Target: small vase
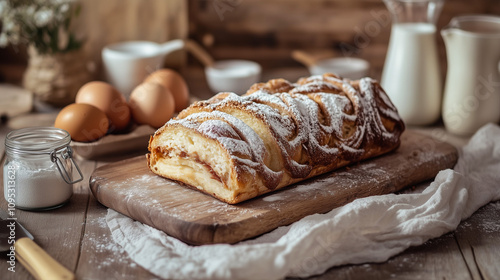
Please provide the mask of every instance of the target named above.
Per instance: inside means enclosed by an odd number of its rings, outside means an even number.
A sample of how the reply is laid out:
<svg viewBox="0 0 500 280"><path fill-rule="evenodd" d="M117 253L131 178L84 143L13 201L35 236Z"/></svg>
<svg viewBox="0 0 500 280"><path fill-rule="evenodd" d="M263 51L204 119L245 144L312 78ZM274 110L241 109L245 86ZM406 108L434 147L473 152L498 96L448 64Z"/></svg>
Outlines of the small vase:
<svg viewBox="0 0 500 280"><path fill-rule="evenodd" d="M63 106L71 103L75 101L75 97L80 87L91 80L92 76L87 66L87 61L83 49L76 50L62 53L48 54L41 54L31 45L28 49L28 65L23 78L23 86L34 94L35 98L43 102L56 106Z"/></svg>

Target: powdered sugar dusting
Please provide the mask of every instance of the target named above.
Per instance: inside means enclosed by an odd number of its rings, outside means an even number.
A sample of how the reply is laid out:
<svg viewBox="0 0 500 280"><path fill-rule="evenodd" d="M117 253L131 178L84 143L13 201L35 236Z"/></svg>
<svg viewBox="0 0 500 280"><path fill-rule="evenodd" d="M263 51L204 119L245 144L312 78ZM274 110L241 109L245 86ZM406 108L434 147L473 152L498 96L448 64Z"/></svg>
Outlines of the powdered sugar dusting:
<svg viewBox="0 0 500 280"><path fill-rule="evenodd" d="M300 79L297 83L291 83L282 79L272 80L265 84L256 84L243 96L230 93L221 93L208 100L196 103L185 110L175 119L168 122L162 129L175 129L180 125L198 132L208 138L216 140L227 151L235 170L254 176L268 188L273 189L279 185L285 175L290 178L310 178L311 171L320 167L329 166L342 161L356 162L366 158L366 151L375 147L381 151L391 150L399 144L399 137L404 129L404 125L398 115L395 108L377 82L368 78L352 81L329 74ZM271 147L277 147L281 155L269 160ZM219 178L226 178L224 184L230 185L232 178L226 174L217 174ZM235 111L253 118L253 121L239 119ZM270 160L276 163L274 171L269 168ZM163 147L167 149L183 149L180 147Z"/></svg>

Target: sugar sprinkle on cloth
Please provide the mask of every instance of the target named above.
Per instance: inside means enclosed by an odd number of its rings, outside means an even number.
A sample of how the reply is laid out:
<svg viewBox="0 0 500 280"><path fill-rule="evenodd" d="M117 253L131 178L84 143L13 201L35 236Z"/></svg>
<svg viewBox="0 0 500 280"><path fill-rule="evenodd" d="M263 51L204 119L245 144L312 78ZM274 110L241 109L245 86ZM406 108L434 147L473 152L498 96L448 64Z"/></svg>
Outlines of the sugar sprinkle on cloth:
<svg viewBox="0 0 500 280"><path fill-rule="evenodd" d="M382 262L410 247L422 244L428 240L455 230L461 221L467 218L483 205L500 198L500 127L493 124L487 124L474 135L466 146L461 149L458 162L454 168L440 171L433 182L421 192L413 192L401 194L392 194L362 198L324 214L317 214L306 217L288 226L282 227L252 240L244 241L234 245L222 244L198 246L190 246L162 232L109 209L106 219L114 241L120 245L135 262L157 276L164 278L184 279L280 279L287 276L304 277L323 273L332 266L370 262Z"/></svg>

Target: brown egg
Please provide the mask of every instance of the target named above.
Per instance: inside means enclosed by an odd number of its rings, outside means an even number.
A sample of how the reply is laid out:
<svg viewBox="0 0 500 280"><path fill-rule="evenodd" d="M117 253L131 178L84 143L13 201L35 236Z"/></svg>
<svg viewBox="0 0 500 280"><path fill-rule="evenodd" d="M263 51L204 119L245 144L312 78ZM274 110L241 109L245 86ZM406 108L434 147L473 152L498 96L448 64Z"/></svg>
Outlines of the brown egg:
<svg viewBox="0 0 500 280"><path fill-rule="evenodd" d="M169 69L161 69L152 73L147 77L144 82L155 82L160 84L169 90L172 94L175 101L175 112L179 112L184 109L189 105L189 91L186 83L182 76L173 70Z"/></svg>
<svg viewBox="0 0 500 280"><path fill-rule="evenodd" d="M158 83L153 83L149 82L147 83L143 83L136 87L131 94L129 103L131 110L133 119L140 124L147 124L155 128L159 128L169 120L174 115L174 99L170 91Z"/></svg>
<svg viewBox="0 0 500 280"><path fill-rule="evenodd" d="M63 108L59 113L55 121L54 126L68 131L74 141L85 142L93 141L99 139L107 133L109 126L109 121L105 113L93 105L85 104L79 104L73 103Z"/></svg>
<svg viewBox="0 0 500 280"><path fill-rule="evenodd" d="M131 117L130 110L126 101L122 94L112 86L107 83L99 81L92 81L81 87L76 96L76 103L83 103L92 105L98 108L106 114L110 121L110 131L117 131L122 130L128 126Z"/></svg>

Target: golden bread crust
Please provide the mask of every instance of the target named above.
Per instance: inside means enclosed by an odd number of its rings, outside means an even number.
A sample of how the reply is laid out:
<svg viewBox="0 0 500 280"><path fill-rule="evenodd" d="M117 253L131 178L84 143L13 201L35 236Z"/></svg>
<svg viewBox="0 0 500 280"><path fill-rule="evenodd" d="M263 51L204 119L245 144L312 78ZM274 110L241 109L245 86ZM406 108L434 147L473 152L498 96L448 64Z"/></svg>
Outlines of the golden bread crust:
<svg viewBox="0 0 500 280"><path fill-rule="evenodd" d="M400 137L405 127L395 108L377 81L367 78L355 81L340 78L332 73L299 79L295 84L281 78L253 85L243 96L225 92L218 94L208 100L195 103L181 112L176 118L169 121L152 136L149 143L148 166L154 173L167 178L179 181L228 203L234 204L355 162L386 153L397 148L400 143Z"/></svg>

